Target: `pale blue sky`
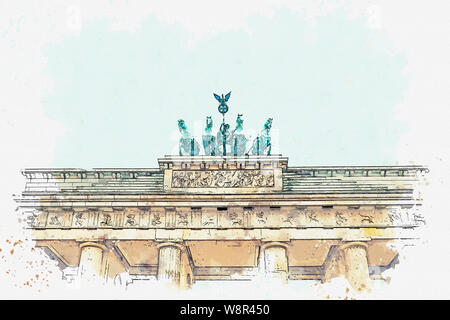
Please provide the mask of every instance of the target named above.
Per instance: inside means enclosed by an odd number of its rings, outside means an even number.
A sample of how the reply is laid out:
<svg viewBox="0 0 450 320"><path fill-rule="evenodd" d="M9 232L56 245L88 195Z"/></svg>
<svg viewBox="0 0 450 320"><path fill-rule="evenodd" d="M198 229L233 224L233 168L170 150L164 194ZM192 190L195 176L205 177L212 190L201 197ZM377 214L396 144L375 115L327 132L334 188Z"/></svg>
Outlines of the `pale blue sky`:
<svg viewBox="0 0 450 320"><path fill-rule="evenodd" d="M401 53L392 53L389 40L382 31L368 28L365 20L351 19L343 11L337 10L317 19L315 24L308 23L301 14L282 8L271 18L254 15L247 20L248 29L218 33L189 46L190 34L179 25L163 23L151 16L144 20L135 33L113 30L108 19L99 19L86 23L78 36L69 36L44 48L44 54L47 58L47 71L54 84L53 92L42 101L48 117L61 121L68 130L67 134L58 137L53 167L156 167L156 158L172 152L174 142L171 137L177 129L177 119L183 118L191 130L196 120L202 124L207 114L214 117L216 131L220 118L212 92L224 93L232 91L227 118L234 128L236 113L244 113L245 128L261 129L267 117L274 117L273 128L279 132L279 152L290 158L290 165L383 165L396 164L395 149L404 124L394 117L394 108L401 100L407 82L402 73L407 62Z"/></svg>

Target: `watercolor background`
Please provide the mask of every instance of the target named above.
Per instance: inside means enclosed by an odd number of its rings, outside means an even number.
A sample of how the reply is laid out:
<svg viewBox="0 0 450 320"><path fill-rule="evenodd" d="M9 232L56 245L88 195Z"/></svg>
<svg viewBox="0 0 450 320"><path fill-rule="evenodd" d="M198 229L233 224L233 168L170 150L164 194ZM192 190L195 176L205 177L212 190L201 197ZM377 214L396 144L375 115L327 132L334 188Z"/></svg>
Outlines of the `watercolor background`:
<svg viewBox="0 0 450 320"><path fill-rule="evenodd" d="M450 298L450 277L449 220L446 202L449 192L449 125L450 24L447 16L450 6L448 1L229 1L225 2L207 1L99 1L0 1L0 138L1 156L0 209L0 298L88 298L101 296L107 298L305 298L342 297L332 285L318 286L310 281L296 281L279 291L260 284L226 283L198 283L191 292L176 293L139 287L125 291L66 287L55 265L32 246L18 224L13 195L21 192L26 182L19 169L31 167L157 167L157 157L177 152L177 120L182 117L195 135L201 136L205 116L212 115L217 127L220 118L212 94L232 91L227 118L233 124L237 113L243 113L247 131L260 130L267 117L273 117L274 152L288 156L290 165L376 165L421 164L430 166L429 183L424 189L426 226L422 231L421 245L410 249L392 273L390 284L377 284L371 298Z"/></svg>

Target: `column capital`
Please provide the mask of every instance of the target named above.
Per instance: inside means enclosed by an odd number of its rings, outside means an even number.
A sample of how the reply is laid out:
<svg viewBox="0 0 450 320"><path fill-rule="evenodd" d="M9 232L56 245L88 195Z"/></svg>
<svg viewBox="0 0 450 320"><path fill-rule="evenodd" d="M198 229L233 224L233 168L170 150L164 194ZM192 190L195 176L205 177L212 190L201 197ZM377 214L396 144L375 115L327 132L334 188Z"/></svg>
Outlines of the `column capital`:
<svg viewBox="0 0 450 320"><path fill-rule="evenodd" d="M184 244L177 242L162 242L164 243L160 243L157 245L157 249L159 249L163 247L175 247L183 251L185 250L185 248Z"/></svg>
<svg viewBox="0 0 450 320"><path fill-rule="evenodd" d="M358 241L349 241L339 246L341 247L338 247L342 250L349 249L347 248L353 247L358 247L356 246L364 247L367 251L368 245L368 244L364 242Z"/></svg>
<svg viewBox="0 0 450 320"><path fill-rule="evenodd" d="M79 246L81 249L87 247L96 247L102 249L104 251L108 250L106 249L108 248L104 245L98 242L92 242L88 241L86 242L82 242Z"/></svg>
<svg viewBox="0 0 450 320"><path fill-rule="evenodd" d="M271 247L282 247L288 250L289 246L287 243L275 241L268 241L270 242L265 242L260 245L260 247L263 251L264 250Z"/></svg>

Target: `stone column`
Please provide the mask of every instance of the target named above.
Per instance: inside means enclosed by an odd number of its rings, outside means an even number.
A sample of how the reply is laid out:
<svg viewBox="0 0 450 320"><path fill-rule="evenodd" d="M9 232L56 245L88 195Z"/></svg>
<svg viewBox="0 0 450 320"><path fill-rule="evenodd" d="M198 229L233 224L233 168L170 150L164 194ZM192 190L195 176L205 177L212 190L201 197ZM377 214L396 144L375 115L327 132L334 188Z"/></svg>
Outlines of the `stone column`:
<svg viewBox="0 0 450 320"><path fill-rule="evenodd" d="M195 280L194 277L194 271L190 263L190 260L188 254L188 250L184 250L181 254L180 269L180 280L179 287L182 289L190 289Z"/></svg>
<svg viewBox="0 0 450 320"><path fill-rule="evenodd" d="M182 250L178 244L161 244L159 248L158 267L157 278L164 281L171 282L179 286L180 280L181 260L181 256Z"/></svg>
<svg viewBox="0 0 450 320"><path fill-rule="evenodd" d="M78 273L79 277L83 279L92 279L100 277L103 277L103 272L102 268L103 264L103 254L107 247L99 243L91 242L85 242L80 245L81 251Z"/></svg>
<svg viewBox="0 0 450 320"><path fill-rule="evenodd" d="M371 284L369 273L367 255L367 244L362 242L350 242L341 246L340 248L343 253L345 268L345 276L349 283L355 290L359 291L370 290Z"/></svg>
<svg viewBox="0 0 450 320"><path fill-rule="evenodd" d="M261 252L260 267L261 271L263 271L265 276L270 279L277 279L284 283L287 283L288 277L288 265L287 254L285 245L273 244L268 244L261 247Z"/></svg>

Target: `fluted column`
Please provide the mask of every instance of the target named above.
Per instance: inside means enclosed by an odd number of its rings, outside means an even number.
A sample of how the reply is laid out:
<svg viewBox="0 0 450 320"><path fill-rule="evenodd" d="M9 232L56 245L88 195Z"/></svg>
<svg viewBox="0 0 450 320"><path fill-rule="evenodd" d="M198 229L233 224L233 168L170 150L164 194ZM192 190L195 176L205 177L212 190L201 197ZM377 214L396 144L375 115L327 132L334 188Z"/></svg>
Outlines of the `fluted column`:
<svg viewBox="0 0 450 320"><path fill-rule="evenodd" d="M159 281L160 280L175 283L173 284L179 285L180 281L181 259L182 247L176 244L170 243L166 243L159 246L158 267L157 277Z"/></svg>
<svg viewBox="0 0 450 320"><path fill-rule="evenodd" d="M361 291L370 289L371 285L369 274L368 262L367 257L367 244L362 242L350 242L341 246L340 248L343 254L344 259L345 271L345 276L351 286L356 290Z"/></svg>
<svg viewBox="0 0 450 320"><path fill-rule="evenodd" d="M261 254L259 263L261 270L267 278L272 279L277 279L284 283L287 283L288 277L288 264L286 246L283 244L273 244L269 243L261 247Z"/></svg>
<svg viewBox="0 0 450 320"><path fill-rule="evenodd" d="M107 247L99 243L91 242L85 242L80 245L81 251L78 273L79 277L83 279L91 279L103 276L103 272L102 268L103 262L103 254Z"/></svg>

